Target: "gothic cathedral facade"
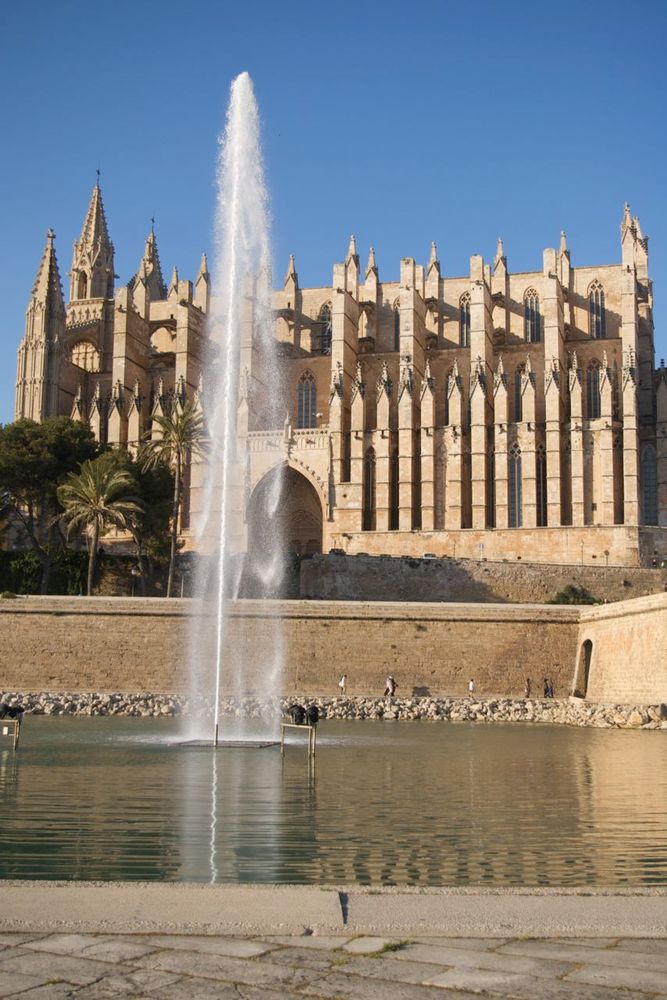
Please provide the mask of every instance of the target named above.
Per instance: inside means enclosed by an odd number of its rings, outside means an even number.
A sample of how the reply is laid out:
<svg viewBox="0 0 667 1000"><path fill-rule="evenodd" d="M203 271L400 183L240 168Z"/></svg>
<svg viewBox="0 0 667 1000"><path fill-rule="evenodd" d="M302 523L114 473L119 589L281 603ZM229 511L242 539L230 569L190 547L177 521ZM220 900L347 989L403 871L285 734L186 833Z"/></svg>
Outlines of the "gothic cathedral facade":
<svg viewBox="0 0 667 1000"><path fill-rule="evenodd" d="M253 367L252 316L241 349L239 432L247 459L239 494L238 546L245 547L255 519L265 519L268 487L279 472L283 490L279 513L289 546L301 554L333 548L353 553L577 563L636 565L667 557L667 369L656 367L647 239L626 205L621 225L621 262L609 265L573 267L564 233L557 249L544 250L542 270L511 274L501 240L492 263L474 254L466 277L443 276L434 243L426 267L403 258L398 281L381 282L373 249L362 271L354 237L343 262L334 266L331 286L300 288L293 257L273 304L281 383L287 390L284 424L268 427L260 397L272 387ZM210 278L205 255L194 282L180 279L175 267L169 285L163 279L155 234L150 232L137 273L126 285L115 288L114 257L98 183L94 189L79 240L74 245L68 304L64 301L51 230L27 308L25 335L19 347L15 415L36 420L63 414L88 423L100 441L134 449L151 432L153 418L192 398L206 414L205 374L210 352L206 323L210 300ZM195 522L201 470L194 468L188 478L190 497L182 527L187 538Z"/></svg>

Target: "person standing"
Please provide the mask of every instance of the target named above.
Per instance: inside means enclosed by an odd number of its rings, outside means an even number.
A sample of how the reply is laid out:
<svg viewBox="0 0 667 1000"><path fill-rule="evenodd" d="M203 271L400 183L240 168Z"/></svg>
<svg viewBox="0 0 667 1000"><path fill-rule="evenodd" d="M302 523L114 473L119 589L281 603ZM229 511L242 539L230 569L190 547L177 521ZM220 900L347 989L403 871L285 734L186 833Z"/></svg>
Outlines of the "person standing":
<svg viewBox="0 0 667 1000"><path fill-rule="evenodd" d="M338 683L339 688L342 696L345 696L347 679L347 675L343 674L340 679Z"/></svg>
<svg viewBox="0 0 667 1000"><path fill-rule="evenodd" d="M529 699L531 695L531 681L529 677L525 678L524 693L524 698Z"/></svg>
<svg viewBox="0 0 667 1000"><path fill-rule="evenodd" d="M468 691L469 697L471 697L472 698L475 692L476 687L474 679L470 678L468 685Z"/></svg>
<svg viewBox="0 0 667 1000"><path fill-rule="evenodd" d="M384 695L385 696L393 697L397 686L397 683L395 679L392 675L387 675L386 681Z"/></svg>

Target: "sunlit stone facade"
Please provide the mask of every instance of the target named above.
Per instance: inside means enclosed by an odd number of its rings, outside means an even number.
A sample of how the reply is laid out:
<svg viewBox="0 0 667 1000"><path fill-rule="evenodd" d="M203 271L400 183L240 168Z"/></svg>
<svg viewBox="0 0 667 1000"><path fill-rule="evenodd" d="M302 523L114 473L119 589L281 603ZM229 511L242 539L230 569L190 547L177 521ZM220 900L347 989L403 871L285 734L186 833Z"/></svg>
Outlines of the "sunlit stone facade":
<svg viewBox="0 0 667 1000"><path fill-rule="evenodd" d="M288 468L278 514L291 547L302 553L333 547L355 552L538 560L634 564L667 555L667 369L654 366L652 287L648 271L648 241L627 205L621 223L621 261L610 265L573 267L564 233L557 249L544 250L541 270L512 274L500 240L492 264L472 255L468 276L443 276L434 243L426 267L403 258L398 281L381 281L373 249L363 269L352 237L344 262L334 265L332 285L301 289L292 257L282 289L273 294L282 372L262 373L253 337L252 296L248 296L241 340L239 435L245 459L237 481L238 545L244 548L252 520L266 518L273 476ZM50 233L27 311L26 333L19 349L16 417L67 414L88 422L101 440L133 447L150 432L154 415L193 397L206 413L206 366L211 357L205 325L211 284L204 256L195 282L180 280L175 268L169 286L163 280L154 232L149 234L138 272L128 284L115 290L113 252L97 185L73 257L68 305L64 302ZM264 399L286 385L284 425L266 427ZM194 469L184 529L196 519L198 474Z"/></svg>

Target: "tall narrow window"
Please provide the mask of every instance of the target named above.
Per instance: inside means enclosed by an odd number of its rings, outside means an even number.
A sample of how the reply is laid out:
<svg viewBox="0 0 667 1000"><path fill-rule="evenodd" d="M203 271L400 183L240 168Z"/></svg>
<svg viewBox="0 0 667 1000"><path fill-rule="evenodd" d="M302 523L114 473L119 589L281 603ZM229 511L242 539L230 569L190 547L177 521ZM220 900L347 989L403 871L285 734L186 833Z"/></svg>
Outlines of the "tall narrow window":
<svg viewBox="0 0 667 1000"><path fill-rule="evenodd" d="M304 429L316 427L316 382L314 377L310 371L304 371L300 378L297 387L297 428Z"/></svg>
<svg viewBox="0 0 667 1000"><path fill-rule="evenodd" d="M321 308L319 313L318 320L320 324L320 350L323 355L328 355L331 353L332 335L332 323L331 308L329 303L325 303Z"/></svg>
<svg viewBox="0 0 667 1000"><path fill-rule="evenodd" d="M586 379L586 391L587 417L590 419L598 419L601 414L600 370L600 363L594 360L588 367Z"/></svg>
<svg viewBox="0 0 667 1000"><path fill-rule="evenodd" d="M77 295L78 299L85 299L87 296L87 277L85 273L80 273L78 280L78 284Z"/></svg>
<svg viewBox="0 0 667 1000"><path fill-rule="evenodd" d="M522 527L522 466L521 451L518 445L514 444L510 449L508 457L509 528Z"/></svg>
<svg viewBox="0 0 667 1000"><path fill-rule="evenodd" d="M536 508L537 526L547 526L547 470L546 453L544 445L540 444L536 451Z"/></svg>
<svg viewBox="0 0 667 1000"><path fill-rule="evenodd" d="M652 444L648 444L643 447L641 455L642 491L643 513L643 523L649 525L657 525L658 521L657 486L657 473L656 450Z"/></svg>
<svg viewBox="0 0 667 1000"><path fill-rule="evenodd" d="M487 462L486 508L486 526L490 528L495 527L495 454L493 446L488 449Z"/></svg>
<svg viewBox="0 0 667 1000"><path fill-rule="evenodd" d="M393 450L390 461L390 501L389 524L390 530L397 530L399 526L399 459L398 452Z"/></svg>
<svg viewBox="0 0 667 1000"><path fill-rule="evenodd" d="M541 334L540 327L541 318L540 315L539 298L537 292L531 288L525 293L524 300L524 330L525 340L530 343L539 343Z"/></svg>
<svg viewBox="0 0 667 1000"><path fill-rule="evenodd" d="M523 400L523 388L524 364L518 366L515 373L514 386L514 422L520 422L523 420L522 406Z"/></svg>
<svg viewBox="0 0 667 1000"><path fill-rule="evenodd" d="M367 531L375 530L376 493L376 458L374 449L370 446L366 452L364 459L363 502L363 517L362 530Z"/></svg>
<svg viewBox="0 0 667 1000"><path fill-rule="evenodd" d="M605 300L604 289L600 282L596 280L591 285L589 291L589 326L590 336L594 339L604 339L606 336L606 323Z"/></svg>
<svg viewBox="0 0 667 1000"><path fill-rule="evenodd" d="M398 300L394 303L393 310L393 348L396 352L400 350L400 305Z"/></svg>
<svg viewBox="0 0 667 1000"><path fill-rule="evenodd" d="M466 348L470 346L470 329L471 325L470 312L471 300L470 293L465 292L461 297L459 302L460 316L460 346Z"/></svg>

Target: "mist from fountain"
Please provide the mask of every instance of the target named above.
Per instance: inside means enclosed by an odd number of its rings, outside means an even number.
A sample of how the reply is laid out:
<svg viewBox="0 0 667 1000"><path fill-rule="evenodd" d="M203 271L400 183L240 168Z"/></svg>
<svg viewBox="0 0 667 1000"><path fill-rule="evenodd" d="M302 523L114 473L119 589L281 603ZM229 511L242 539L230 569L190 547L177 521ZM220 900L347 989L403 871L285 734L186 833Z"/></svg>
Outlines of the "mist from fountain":
<svg viewBox="0 0 667 1000"><path fill-rule="evenodd" d="M190 633L191 712L187 724L187 738L212 741L265 739L277 733L278 714L257 707L278 702L282 671L282 641L278 616L261 646L262 660L249 677L239 649L248 648L248 637L232 642L229 627L229 602L238 598L245 579L260 580L263 597L278 596L284 563L284 548L279 518L262 525L264 537L242 539L243 507L247 504L246 485L250 459L246 431L239 423L239 403L252 398L254 427L272 429L281 426L285 403L280 385L271 307L269 200L264 176L259 113L250 76L243 72L232 82L225 128L219 139L215 228L215 254L208 325L211 354L203 372L204 410L209 445L197 518L197 545L200 552L194 590L195 600ZM238 705L251 694L253 703L251 711L238 710L235 719L221 718L221 700L233 697ZM279 471L271 481L274 514L279 510L282 476Z"/></svg>

